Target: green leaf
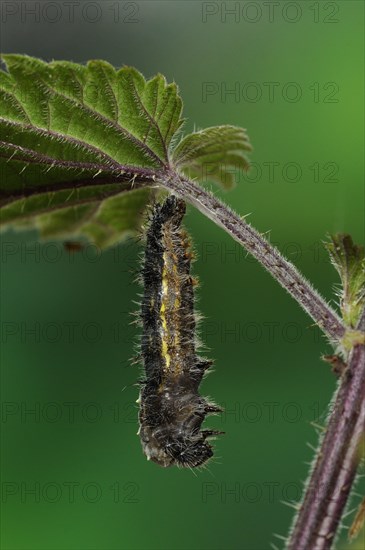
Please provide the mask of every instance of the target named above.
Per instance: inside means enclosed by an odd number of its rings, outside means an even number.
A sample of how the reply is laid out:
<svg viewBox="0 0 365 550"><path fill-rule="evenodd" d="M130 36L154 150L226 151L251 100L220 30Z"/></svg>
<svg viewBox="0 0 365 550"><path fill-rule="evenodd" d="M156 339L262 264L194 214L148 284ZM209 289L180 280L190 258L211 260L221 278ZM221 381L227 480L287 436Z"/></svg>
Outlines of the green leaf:
<svg viewBox="0 0 365 550"><path fill-rule="evenodd" d="M365 302L365 254L364 247L354 244L350 235L346 234L337 234L330 237L331 241L325 244L331 258L332 263L340 275L341 285L338 291L340 299L340 305L344 321L350 328L355 328Z"/></svg>
<svg viewBox="0 0 365 550"><path fill-rule="evenodd" d="M226 125L213 127L188 135L178 144L173 153L173 160L175 168L180 170L190 177L198 178L201 181L212 179L226 189L230 189L234 186L237 169L246 171L249 167L249 162L247 154L252 148L245 130L234 126Z"/></svg>
<svg viewBox="0 0 365 550"><path fill-rule="evenodd" d="M3 55L4 68L0 72L0 226L38 227L43 238L59 236L67 239L80 236L86 236L100 246L107 246L119 241L126 235L139 229L144 211L150 200L151 187L161 186L165 179L183 173L202 179L212 178L228 189L234 184L234 169L248 169L247 152L252 150L245 130L232 126L213 127L187 136L175 147L176 137L182 126L182 102L175 84L168 84L161 74L147 81L135 68L127 67L116 70L107 62L99 60L89 61L86 66L64 61L45 62L31 57L19 55Z"/></svg>
<svg viewBox="0 0 365 550"><path fill-rule="evenodd" d="M143 212L151 197L148 188L170 164L170 144L183 122L181 118L182 102L175 84L167 84L163 76L158 75L148 81L135 69L128 67L116 70L105 61L91 61L85 66L72 63L55 61L48 63L27 56L15 55L2 55L7 71L0 70L0 186L1 226L12 225L38 227L43 237L85 235L101 246L110 245L139 228Z"/></svg>

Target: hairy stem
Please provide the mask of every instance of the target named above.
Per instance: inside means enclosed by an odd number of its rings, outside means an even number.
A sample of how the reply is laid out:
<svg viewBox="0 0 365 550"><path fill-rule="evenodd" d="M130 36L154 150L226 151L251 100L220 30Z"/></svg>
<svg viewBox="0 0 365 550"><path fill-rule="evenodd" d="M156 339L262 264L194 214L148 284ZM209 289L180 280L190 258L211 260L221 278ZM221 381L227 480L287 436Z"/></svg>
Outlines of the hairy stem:
<svg viewBox="0 0 365 550"><path fill-rule="evenodd" d="M332 411L326 431L321 442L302 504L294 522L294 526L287 545L287 550L327 550L331 548L355 478L357 469L361 456L361 445L364 445L365 417L365 345L355 345L350 355L348 367L343 376L332 407ZM365 329L365 308L358 327L359 331Z"/></svg>
<svg viewBox="0 0 365 550"><path fill-rule="evenodd" d="M348 357L348 365L335 396L328 426L322 440L298 515L295 520L293 529L287 544L287 550L328 550L332 547L355 477L360 458L360 446L364 439L365 413L365 345L355 342ZM291 263L286 260L265 238L212 194L186 178L170 173L169 177L158 180L164 187L176 193L195 206L246 248L297 301L334 343L341 340L347 329L338 316L319 294ZM365 309L357 327L359 331L365 331Z"/></svg>
<svg viewBox="0 0 365 550"><path fill-rule="evenodd" d="M275 246L271 244L256 230L242 218L231 210L215 196L193 182L184 177L169 173L166 177L160 179L160 184L169 190L174 192L195 206L210 219L220 226L237 241L243 245L271 274L290 294L312 318L331 340L337 341L342 338L346 330L339 317L312 286L299 272L294 265L284 258Z"/></svg>

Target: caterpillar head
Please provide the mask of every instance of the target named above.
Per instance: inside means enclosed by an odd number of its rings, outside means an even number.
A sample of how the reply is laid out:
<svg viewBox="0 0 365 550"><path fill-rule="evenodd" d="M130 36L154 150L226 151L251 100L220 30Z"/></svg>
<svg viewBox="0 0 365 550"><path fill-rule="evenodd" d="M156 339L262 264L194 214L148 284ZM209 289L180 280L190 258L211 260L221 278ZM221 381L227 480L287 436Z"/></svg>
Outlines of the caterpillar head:
<svg viewBox="0 0 365 550"><path fill-rule="evenodd" d="M174 465L191 468L201 466L213 456L213 449L206 438L223 433L219 431L200 429L205 417L209 413L222 411L219 407L207 403L203 398L192 393L179 396L171 392L165 392L157 396L151 396L147 397L149 411L155 411L155 414L144 416L142 407L140 418L140 433L143 450L148 459L153 461L161 466L166 467ZM146 402L144 398L142 402Z"/></svg>

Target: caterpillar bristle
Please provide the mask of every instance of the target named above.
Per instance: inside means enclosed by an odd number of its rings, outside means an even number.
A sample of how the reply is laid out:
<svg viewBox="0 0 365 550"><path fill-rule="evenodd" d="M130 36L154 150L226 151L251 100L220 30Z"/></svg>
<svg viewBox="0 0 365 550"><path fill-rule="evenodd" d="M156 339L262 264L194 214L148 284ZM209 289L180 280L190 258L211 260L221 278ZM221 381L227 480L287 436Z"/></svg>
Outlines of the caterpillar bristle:
<svg viewBox="0 0 365 550"><path fill-rule="evenodd" d="M223 412L220 407L203 399L198 392L199 385L206 372L212 365L213 361L198 357L196 351L200 344L195 331L201 317L194 310L194 290L198 284L198 279L190 274L191 263L195 256L188 233L180 227L186 208L184 201L171 194L164 202L154 204L149 211L144 258L139 280L143 282L144 290L140 312L136 317L136 324L142 323L141 353L146 379L141 385L139 422L141 443L146 457L164 467L173 465L192 468L203 466L213 455L213 450L207 439L223 433L217 430L200 429L206 415Z"/></svg>

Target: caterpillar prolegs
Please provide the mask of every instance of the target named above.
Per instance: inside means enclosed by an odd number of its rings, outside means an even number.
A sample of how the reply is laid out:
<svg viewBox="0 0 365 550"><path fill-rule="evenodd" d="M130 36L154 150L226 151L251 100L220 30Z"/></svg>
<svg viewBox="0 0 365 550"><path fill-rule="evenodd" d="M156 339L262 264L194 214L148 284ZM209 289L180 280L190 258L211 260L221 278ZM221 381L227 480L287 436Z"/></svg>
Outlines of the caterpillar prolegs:
<svg viewBox="0 0 365 550"><path fill-rule="evenodd" d="M198 467L213 456L213 450L207 438L224 432L206 429L201 431L201 426L207 414L221 412L220 407L210 403L199 394L199 386L205 371L212 365L212 361L198 357L196 351L196 321L194 311L194 288L196 281L190 274L192 256L189 235L180 227L186 209L184 201L174 196L169 196L164 203L154 205L146 236L146 246L142 271L142 280L144 287L141 316L142 325L141 352L145 373L145 380L141 382L139 424L139 432L143 450L147 458L164 467L175 465L186 467Z"/></svg>

